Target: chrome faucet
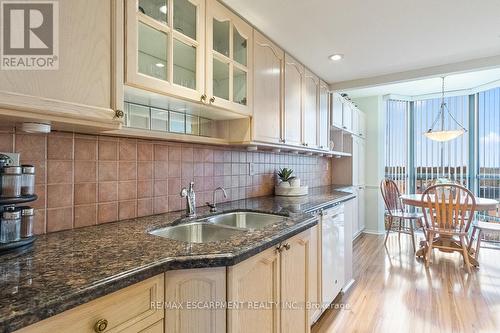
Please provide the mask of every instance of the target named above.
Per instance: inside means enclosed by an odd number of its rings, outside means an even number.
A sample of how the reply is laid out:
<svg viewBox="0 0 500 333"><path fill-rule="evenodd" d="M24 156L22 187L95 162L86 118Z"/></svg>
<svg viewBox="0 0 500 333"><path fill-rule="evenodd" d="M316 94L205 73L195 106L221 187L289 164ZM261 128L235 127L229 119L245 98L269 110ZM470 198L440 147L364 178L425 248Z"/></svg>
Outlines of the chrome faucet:
<svg viewBox="0 0 500 333"><path fill-rule="evenodd" d="M213 192L213 202L212 204L208 202L206 203L209 208L210 206L210 212L217 212L216 203L216 194L218 190L222 191L224 198L227 198L227 194L224 188L222 187L217 187Z"/></svg>
<svg viewBox="0 0 500 333"><path fill-rule="evenodd" d="M190 182L189 189L183 188L182 189L180 193L180 197L186 198L186 216L189 217L195 217L196 215L196 196L194 190L194 182Z"/></svg>

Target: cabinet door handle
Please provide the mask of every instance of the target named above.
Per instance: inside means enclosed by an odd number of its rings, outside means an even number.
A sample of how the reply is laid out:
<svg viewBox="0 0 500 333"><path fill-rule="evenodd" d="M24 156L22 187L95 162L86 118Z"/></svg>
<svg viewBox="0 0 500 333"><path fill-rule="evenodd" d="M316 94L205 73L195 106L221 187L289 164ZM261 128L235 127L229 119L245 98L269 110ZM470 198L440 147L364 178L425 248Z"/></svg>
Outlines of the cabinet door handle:
<svg viewBox="0 0 500 333"><path fill-rule="evenodd" d="M201 95L200 100L201 102L205 103L207 98L207 96L208 95L205 94Z"/></svg>
<svg viewBox="0 0 500 333"><path fill-rule="evenodd" d="M290 248L291 247L289 243L287 243L283 245L284 249L288 251Z"/></svg>
<svg viewBox="0 0 500 333"><path fill-rule="evenodd" d="M108 325L108 321L105 319L101 319L97 321L94 326L94 331L97 333L101 333L105 331Z"/></svg>
<svg viewBox="0 0 500 333"><path fill-rule="evenodd" d="M209 101L211 105L212 104L215 102L215 97L211 97Z"/></svg>

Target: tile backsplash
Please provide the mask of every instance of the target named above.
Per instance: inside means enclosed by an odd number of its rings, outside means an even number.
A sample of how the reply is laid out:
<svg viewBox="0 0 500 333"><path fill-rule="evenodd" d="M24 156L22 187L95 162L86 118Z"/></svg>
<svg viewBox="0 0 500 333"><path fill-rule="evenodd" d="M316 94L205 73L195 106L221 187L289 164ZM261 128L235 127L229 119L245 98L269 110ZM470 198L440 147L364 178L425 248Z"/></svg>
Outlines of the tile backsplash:
<svg viewBox="0 0 500 333"><path fill-rule="evenodd" d="M198 206L212 200L212 190L219 186L226 188L230 200L273 194L275 171L282 166L292 168L305 185L314 186L331 184L331 159L326 157L298 155L289 153L249 152L241 148L237 148L91 135L60 132L53 132L46 135L17 132L12 128L0 129L0 151L21 153L21 164L33 164L36 168L36 192L40 198L31 205L36 209L35 232L39 234L184 209L184 202L178 192L194 180Z"/></svg>

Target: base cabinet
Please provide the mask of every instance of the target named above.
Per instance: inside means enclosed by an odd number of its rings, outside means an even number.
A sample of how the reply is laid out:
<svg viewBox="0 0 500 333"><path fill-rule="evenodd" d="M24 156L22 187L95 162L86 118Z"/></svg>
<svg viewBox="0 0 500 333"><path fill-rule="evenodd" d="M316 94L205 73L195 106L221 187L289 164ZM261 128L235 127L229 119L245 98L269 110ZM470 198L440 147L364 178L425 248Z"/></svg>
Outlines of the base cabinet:
<svg viewBox="0 0 500 333"><path fill-rule="evenodd" d="M219 268L193 269L188 270L170 271L165 274L165 297L166 301L165 322L165 332L174 333L221 333L226 332L226 311L224 307L226 299L226 267Z"/></svg>
<svg viewBox="0 0 500 333"><path fill-rule="evenodd" d="M280 332L280 313L278 305L280 301L280 257L279 253L274 247L259 254L236 265L228 268L227 295L228 301L232 304L238 304L238 307L227 309L228 322L227 332L237 333L270 332L276 333ZM257 306L256 310L253 305Z"/></svg>
<svg viewBox="0 0 500 333"><path fill-rule="evenodd" d="M228 268L228 301L234 304L242 304L241 308L228 310L228 332L236 333L247 332L262 332L305 333L310 331L309 311L306 305L309 300L310 265L310 251L312 251L311 230L308 230L284 242L275 249L269 249L239 264Z"/></svg>
<svg viewBox="0 0 500 333"><path fill-rule="evenodd" d="M162 307L152 308L151 304L161 305L164 300L164 275L161 274L82 305L17 331L19 333L47 333L60 332L85 333L97 331L97 326L106 327L101 331L110 333L123 332L131 333L142 332L152 332L157 333L164 332L163 320L164 312Z"/></svg>

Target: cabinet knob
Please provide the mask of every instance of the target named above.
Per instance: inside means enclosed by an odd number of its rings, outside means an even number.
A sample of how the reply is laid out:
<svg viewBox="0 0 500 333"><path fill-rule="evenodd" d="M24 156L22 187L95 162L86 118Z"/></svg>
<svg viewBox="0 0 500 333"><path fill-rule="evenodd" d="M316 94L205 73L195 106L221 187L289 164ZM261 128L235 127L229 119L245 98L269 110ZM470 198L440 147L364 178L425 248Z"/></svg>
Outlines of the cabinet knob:
<svg viewBox="0 0 500 333"><path fill-rule="evenodd" d="M105 319L101 319L97 321L94 326L94 330L96 333L100 333L105 331L108 325L108 321Z"/></svg>
<svg viewBox="0 0 500 333"><path fill-rule="evenodd" d="M287 243L283 245L284 249L288 251L290 248L291 247L289 243Z"/></svg>
<svg viewBox="0 0 500 333"><path fill-rule="evenodd" d="M115 110L115 113L114 118L116 119L120 119L124 117L124 112L121 110Z"/></svg>
<svg viewBox="0 0 500 333"><path fill-rule="evenodd" d="M207 96L208 95L205 94L201 95L200 100L201 102L205 103L207 98Z"/></svg>
<svg viewBox="0 0 500 333"><path fill-rule="evenodd" d="M282 143L286 143L286 140L284 139L280 139L281 144Z"/></svg>
<svg viewBox="0 0 500 333"><path fill-rule="evenodd" d="M210 103L211 104L215 102L215 97L211 97L209 101Z"/></svg>

